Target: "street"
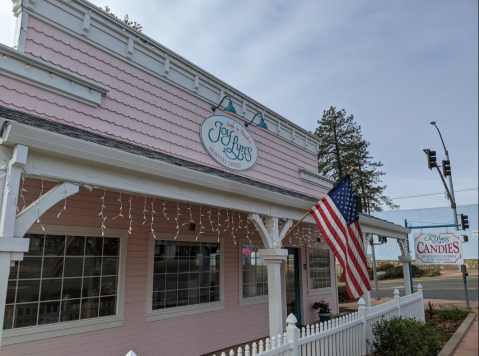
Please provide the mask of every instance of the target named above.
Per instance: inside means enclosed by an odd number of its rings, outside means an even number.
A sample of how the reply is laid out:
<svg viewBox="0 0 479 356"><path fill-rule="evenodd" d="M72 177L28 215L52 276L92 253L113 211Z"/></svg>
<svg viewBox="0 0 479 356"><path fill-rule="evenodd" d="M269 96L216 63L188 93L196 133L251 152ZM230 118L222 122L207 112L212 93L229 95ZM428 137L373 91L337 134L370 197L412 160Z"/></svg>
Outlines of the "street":
<svg viewBox="0 0 479 356"><path fill-rule="evenodd" d="M462 276L441 276L439 277L413 279L414 288L416 292L417 285L421 284L423 288L424 299L436 299L465 301L465 297L464 286ZM404 279L395 279L397 280L379 281L378 285L379 293L379 297L384 298L392 298L394 289L398 289L401 296L405 296ZM472 301L478 301L478 275L467 277L469 300ZM376 298L376 292L374 282L372 282L371 297Z"/></svg>

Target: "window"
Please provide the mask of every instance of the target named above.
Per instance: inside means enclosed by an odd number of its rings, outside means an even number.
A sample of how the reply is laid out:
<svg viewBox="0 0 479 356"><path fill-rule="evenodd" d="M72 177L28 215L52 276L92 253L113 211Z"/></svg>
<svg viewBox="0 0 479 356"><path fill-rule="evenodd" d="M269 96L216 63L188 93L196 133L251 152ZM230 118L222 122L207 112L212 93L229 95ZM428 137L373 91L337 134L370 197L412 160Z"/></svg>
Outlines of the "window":
<svg viewBox="0 0 479 356"><path fill-rule="evenodd" d="M309 287L310 293L315 291L324 292L328 291L332 288L331 279L331 264L330 249L321 249L309 248L308 255L309 283Z"/></svg>
<svg viewBox="0 0 479 356"><path fill-rule="evenodd" d="M268 290L268 285L267 268L266 263L259 257L258 250L265 248L260 245L252 245L244 240L244 242L240 241L241 248L240 253L240 306L249 305L267 302Z"/></svg>
<svg viewBox="0 0 479 356"><path fill-rule="evenodd" d="M198 312L206 308L222 306L221 299L222 290L220 242L214 241L187 241L179 239L175 240L158 239L152 242L153 251L152 262L149 267L149 281L150 287L147 311L147 321L158 320L183 315L188 315L190 311Z"/></svg>
<svg viewBox="0 0 479 356"><path fill-rule="evenodd" d="M8 283L5 315L3 323L5 344L36 340L48 337L102 329L122 325L123 315L124 267L126 249L123 240L124 233L117 230L110 236L100 237L92 232L99 233L98 229L58 227L45 227L49 234L31 234L24 236L30 238L29 251L24 254L23 261L18 261L11 267ZM74 235L65 234L65 229L75 233Z"/></svg>

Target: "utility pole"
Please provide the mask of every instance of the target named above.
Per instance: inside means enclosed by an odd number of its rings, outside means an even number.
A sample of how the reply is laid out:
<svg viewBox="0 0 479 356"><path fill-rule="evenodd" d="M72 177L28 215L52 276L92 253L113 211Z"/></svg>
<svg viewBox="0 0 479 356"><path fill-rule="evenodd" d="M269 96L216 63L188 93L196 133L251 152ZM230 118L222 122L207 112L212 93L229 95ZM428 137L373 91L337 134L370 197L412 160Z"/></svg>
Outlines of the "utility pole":
<svg viewBox="0 0 479 356"><path fill-rule="evenodd" d="M449 190L444 179L443 175L437 166L437 164L435 165L442 180L447 192L450 199L451 207L453 211L453 217L456 231L459 231L458 221L456 207L453 184L452 180L452 176L448 151L445 145L441 132L437 126L435 120L429 123L434 126L437 130L441 139L445 152L446 160L442 161L444 175L448 175ZM465 265L461 265L460 268L463 276L464 286L466 301L467 308L470 309L469 299L467 285L467 274ZM430 162L429 149L427 153L429 162ZM429 167L430 169L433 167Z"/></svg>

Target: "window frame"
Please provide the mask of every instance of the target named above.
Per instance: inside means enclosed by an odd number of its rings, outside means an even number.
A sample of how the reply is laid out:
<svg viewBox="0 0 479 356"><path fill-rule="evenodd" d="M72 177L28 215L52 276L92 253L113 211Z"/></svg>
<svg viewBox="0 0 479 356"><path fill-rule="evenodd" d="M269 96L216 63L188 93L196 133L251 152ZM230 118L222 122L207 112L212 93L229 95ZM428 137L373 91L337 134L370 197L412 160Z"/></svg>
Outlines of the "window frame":
<svg viewBox="0 0 479 356"><path fill-rule="evenodd" d="M195 235L179 234L175 240L176 233L156 233L156 240L151 232L149 235L148 254L147 280L146 299L145 322L149 322L205 313L222 310L225 308L224 295L224 242L222 237L219 242L220 246L220 300L215 302L204 303L182 306L160 309L152 309L153 295L154 257L155 246L155 242L164 240L167 241L206 242L218 243L218 237L201 235L197 241Z"/></svg>
<svg viewBox="0 0 479 356"><path fill-rule="evenodd" d="M315 246L307 246L306 257L307 261L308 294L310 296L314 296L326 294L334 292L334 283L333 279L335 275L334 272L334 255L329 247L326 243L322 242ZM325 250L329 251L330 263L330 270L331 286L324 288L311 288L310 268L309 253L310 250Z"/></svg>
<svg viewBox="0 0 479 356"><path fill-rule="evenodd" d="M245 243L247 246L250 242L254 245L259 246L263 246L265 249L263 241L255 238L249 240L245 238L239 238L239 249L238 253L239 263L238 261L239 267L239 305L240 307L253 305L260 304L268 303L268 294L261 296L243 298L243 275L242 252L242 247Z"/></svg>
<svg viewBox="0 0 479 356"><path fill-rule="evenodd" d="M124 304L128 234L126 230L116 229L105 229L105 237L120 238L119 264L117 294L116 315L87 319L32 326L15 329L3 330L2 345L7 345L45 339L48 338L82 333L116 327L123 326L124 320ZM45 231L42 230L40 224L34 224L26 234L57 235L67 235L91 237L98 237L102 236L102 230L98 228L72 226L50 225L44 225Z"/></svg>

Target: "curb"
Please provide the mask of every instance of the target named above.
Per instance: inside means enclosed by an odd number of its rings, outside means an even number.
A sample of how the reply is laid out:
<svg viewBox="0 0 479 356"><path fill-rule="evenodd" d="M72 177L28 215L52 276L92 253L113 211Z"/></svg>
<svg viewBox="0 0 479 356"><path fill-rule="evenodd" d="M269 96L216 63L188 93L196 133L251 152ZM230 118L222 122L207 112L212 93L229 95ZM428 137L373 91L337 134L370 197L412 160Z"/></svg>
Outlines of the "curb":
<svg viewBox="0 0 479 356"><path fill-rule="evenodd" d="M470 328L476 317L476 313L470 313L466 318L461 325L456 331L449 341L446 344L438 355L439 356L452 356L455 351L462 341L467 332Z"/></svg>

